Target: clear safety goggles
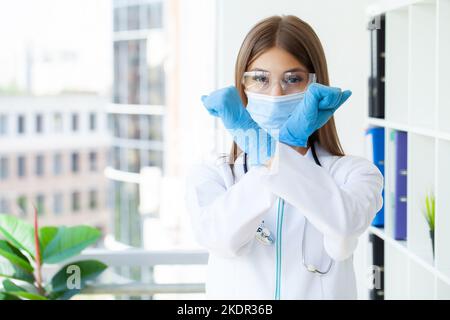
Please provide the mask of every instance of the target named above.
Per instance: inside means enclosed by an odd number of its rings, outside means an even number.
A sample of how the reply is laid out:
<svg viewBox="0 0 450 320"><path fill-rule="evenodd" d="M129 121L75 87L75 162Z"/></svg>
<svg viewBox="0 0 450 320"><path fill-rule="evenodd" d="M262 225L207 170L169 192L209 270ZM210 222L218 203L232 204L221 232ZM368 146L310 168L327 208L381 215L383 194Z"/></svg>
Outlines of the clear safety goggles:
<svg viewBox="0 0 450 320"><path fill-rule="evenodd" d="M269 94L274 85L279 84L284 94L290 94L304 92L312 82L316 82L316 74L303 71L285 72L281 78L275 78L267 71L257 70L255 71L251 71L245 72L242 79L242 83L246 91L255 92L253 93Z"/></svg>

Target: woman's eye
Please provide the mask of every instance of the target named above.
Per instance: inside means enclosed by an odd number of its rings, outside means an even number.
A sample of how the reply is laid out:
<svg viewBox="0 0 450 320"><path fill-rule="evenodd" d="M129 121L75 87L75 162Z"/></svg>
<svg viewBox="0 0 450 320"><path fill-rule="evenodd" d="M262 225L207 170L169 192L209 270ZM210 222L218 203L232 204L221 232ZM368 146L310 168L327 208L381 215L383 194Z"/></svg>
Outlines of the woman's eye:
<svg viewBox="0 0 450 320"><path fill-rule="evenodd" d="M294 84L301 83L303 80L303 78L298 76L291 76L286 79L286 82L290 84Z"/></svg>
<svg viewBox="0 0 450 320"><path fill-rule="evenodd" d="M263 83L267 83L269 81L267 76L261 75L255 75L253 78L254 81L256 82Z"/></svg>

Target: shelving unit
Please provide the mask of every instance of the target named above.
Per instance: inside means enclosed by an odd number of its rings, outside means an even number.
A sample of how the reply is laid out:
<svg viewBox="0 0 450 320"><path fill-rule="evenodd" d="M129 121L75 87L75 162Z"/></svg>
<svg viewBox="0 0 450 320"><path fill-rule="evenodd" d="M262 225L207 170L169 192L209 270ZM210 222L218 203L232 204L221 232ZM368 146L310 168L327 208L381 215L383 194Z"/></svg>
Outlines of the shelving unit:
<svg viewBox="0 0 450 320"><path fill-rule="evenodd" d="M385 127L385 229L370 227L370 231L384 240L385 250L385 299L450 299L450 97L448 93L450 89L450 60L450 0L393 0L378 2L368 8L368 15L373 16L385 12L386 29L385 76L385 119L367 118L367 126ZM394 206L395 172L394 143L391 138L395 131L404 131L408 133L407 218L407 241L399 241L394 239ZM436 199L435 257L433 258L431 242L427 224L423 215L424 197L430 191L434 192Z"/></svg>

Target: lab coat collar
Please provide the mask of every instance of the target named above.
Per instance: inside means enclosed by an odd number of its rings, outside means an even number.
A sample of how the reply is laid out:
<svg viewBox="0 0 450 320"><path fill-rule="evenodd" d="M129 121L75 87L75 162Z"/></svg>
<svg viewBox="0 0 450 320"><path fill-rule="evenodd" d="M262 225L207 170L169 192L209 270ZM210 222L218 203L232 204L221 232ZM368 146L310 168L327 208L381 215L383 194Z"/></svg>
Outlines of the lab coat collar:
<svg viewBox="0 0 450 320"><path fill-rule="evenodd" d="M316 153L318 157L320 162L321 162L321 159L325 156L329 156L330 154L323 148L322 148L318 142L313 142L315 147ZM315 162L312 152L312 148L310 146L307 151L303 156L309 160Z"/></svg>
<svg viewBox="0 0 450 320"><path fill-rule="evenodd" d="M323 166L326 161L327 160L323 158L330 156L331 154L326 150L316 141L314 143L316 151L316 153L322 165ZM306 153L302 156L310 161L315 162L314 159L312 152L312 148L310 147L309 147ZM235 163L239 168L243 163L243 153L240 153L240 154L235 161ZM276 144L278 144L277 148L279 148L279 142ZM300 153L297 154L301 155Z"/></svg>
<svg viewBox="0 0 450 320"><path fill-rule="evenodd" d="M314 142L316 153L318 157L320 162L322 163L322 160L326 161L327 160L333 155L325 149L316 141L317 142ZM310 147L305 155L306 156L313 161L314 161L314 158L312 154L312 150Z"/></svg>

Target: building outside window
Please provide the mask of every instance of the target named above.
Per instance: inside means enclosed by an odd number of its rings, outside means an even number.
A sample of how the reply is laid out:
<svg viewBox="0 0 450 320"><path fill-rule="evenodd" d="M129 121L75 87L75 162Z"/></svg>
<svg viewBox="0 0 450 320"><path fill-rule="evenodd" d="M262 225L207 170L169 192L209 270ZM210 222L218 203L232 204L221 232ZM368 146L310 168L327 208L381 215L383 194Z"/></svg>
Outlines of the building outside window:
<svg viewBox="0 0 450 320"><path fill-rule="evenodd" d="M79 166L79 154L77 152L73 152L71 155L71 170L74 174L75 173L79 172L80 167Z"/></svg>
<svg viewBox="0 0 450 320"><path fill-rule="evenodd" d="M79 129L79 118L78 114L74 113L71 116L71 128L73 132L77 132Z"/></svg>
<svg viewBox="0 0 450 320"><path fill-rule="evenodd" d="M41 114L36 114L35 119L35 132L38 133L42 133L43 131L43 115Z"/></svg>
<svg viewBox="0 0 450 320"><path fill-rule="evenodd" d="M57 153L53 155L53 173L54 175L58 175L62 174L63 169L62 166L62 155L61 153Z"/></svg>
<svg viewBox="0 0 450 320"><path fill-rule="evenodd" d="M22 178L26 176L26 160L25 156L18 156L17 159L17 173L18 177Z"/></svg>
<svg viewBox="0 0 450 320"><path fill-rule="evenodd" d="M25 133L25 128L26 124L25 117L24 115L18 115L17 120L17 133L20 134L20 135Z"/></svg>
<svg viewBox="0 0 450 320"><path fill-rule="evenodd" d="M44 156L42 155L37 155L35 159L35 174L40 177L44 175L44 167L45 165L44 160Z"/></svg>
<svg viewBox="0 0 450 320"><path fill-rule="evenodd" d="M27 199L25 195L21 195L17 198L16 203L18 207L19 211L19 212L21 216L26 216L28 212L27 211Z"/></svg>
<svg viewBox="0 0 450 320"><path fill-rule="evenodd" d="M3 114L0 114L0 135L6 135L8 131L8 119L7 115Z"/></svg>
<svg viewBox="0 0 450 320"><path fill-rule="evenodd" d="M58 112L59 113L54 113L53 118L54 132L58 132L59 133L63 131L63 121L62 114Z"/></svg>
<svg viewBox="0 0 450 320"><path fill-rule="evenodd" d="M42 194L38 194L36 197L36 208L39 216L41 216L45 214L45 196Z"/></svg>
<svg viewBox="0 0 450 320"><path fill-rule="evenodd" d="M71 211L75 213L80 211L81 207L81 196L80 192L76 191L71 193Z"/></svg>
<svg viewBox="0 0 450 320"><path fill-rule="evenodd" d="M89 209L92 210L96 210L98 207L98 194L97 190L90 190L89 193Z"/></svg>
<svg viewBox="0 0 450 320"><path fill-rule="evenodd" d="M144 106L141 110L152 110L148 112L124 114L120 113L110 113L108 119L112 130L113 144L111 151L110 164L114 169L127 173L139 173L142 167L149 164L163 168L163 137L162 130L165 113L165 78L163 60L158 58L158 54L163 51L164 32L163 19L163 1L134 1L127 4L122 1L114 0L113 32L115 36L113 42L113 104L122 104L121 108L126 110L126 105L139 105ZM113 181L111 183L114 212L115 233L116 239L130 245L141 246L140 215L137 207L130 204L135 202L139 204L139 186L122 181ZM145 33L146 37L138 36Z"/></svg>
<svg viewBox="0 0 450 320"><path fill-rule="evenodd" d="M53 195L53 213L56 215L61 215L63 212L63 194L59 192Z"/></svg>
<svg viewBox="0 0 450 320"><path fill-rule="evenodd" d="M97 152L92 151L90 152L89 153L89 170L92 172L97 171Z"/></svg>
<svg viewBox="0 0 450 320"><path fill-rule="evenodd" d="M10 208L8 199L2 197L1 199L0 197L0 213L10 213Z"/></svg>
<svg viewBox="0 0 450 320"><path fill-rule="evenodd" d="M2 156L1 158L0 156L0 180L6 180L9 176L9 159L6 157Z"/></svg>
<svg viewBox="0 0 450 320"><path fill-rule="evenodd" d="M97 115L95 113L91 112L89 115L89 130L91 131L95 131L97 127Z"/></svg>

